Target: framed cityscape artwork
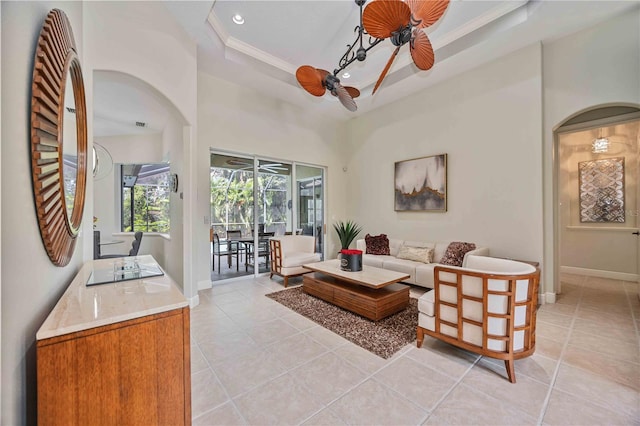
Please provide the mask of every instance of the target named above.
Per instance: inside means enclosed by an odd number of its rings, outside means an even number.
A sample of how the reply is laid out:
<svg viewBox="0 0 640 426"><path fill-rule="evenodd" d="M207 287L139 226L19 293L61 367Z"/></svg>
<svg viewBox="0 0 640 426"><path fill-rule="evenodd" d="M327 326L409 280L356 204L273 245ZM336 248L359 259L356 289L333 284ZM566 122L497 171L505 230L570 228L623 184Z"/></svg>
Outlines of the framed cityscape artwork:
<svg viewBox="0 0 640 426"><path fill-rule="evenodd" d="M619 157L590 161L580 162L578 166L579 172L579 187L580 221L602 223L610 222L625 223L624 188L624 157Z"/></svg>
<svg viewBox="0 0 640 426"><path fill-rule="evenodd" d="M395 193L395 211L420 211L447 212L447 154L431 156L397 162L395 164L395 175L394 179Z"/></svg>

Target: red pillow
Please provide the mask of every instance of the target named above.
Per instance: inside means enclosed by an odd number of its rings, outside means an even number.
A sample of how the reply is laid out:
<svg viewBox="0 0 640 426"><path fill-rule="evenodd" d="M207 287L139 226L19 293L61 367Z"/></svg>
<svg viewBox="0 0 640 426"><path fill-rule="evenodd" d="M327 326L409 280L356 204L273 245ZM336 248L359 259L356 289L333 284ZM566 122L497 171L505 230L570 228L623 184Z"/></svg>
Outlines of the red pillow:
<svg viewBox="0 0 640 426"><path fill-rule="evenodd" d="M368 234L365 236L366 250L366 254L383 255L390 255L389 242L386 234L382 234L377 236L372 236Z"/></svg>
<svg viewBox="0 0 640 426"><path fill-rule="evenodd" d="M476 249L476 245L474 243L458 242L451 242L447 248L439 264L462 267L462 265L465 254L470 251Z"/></svg>

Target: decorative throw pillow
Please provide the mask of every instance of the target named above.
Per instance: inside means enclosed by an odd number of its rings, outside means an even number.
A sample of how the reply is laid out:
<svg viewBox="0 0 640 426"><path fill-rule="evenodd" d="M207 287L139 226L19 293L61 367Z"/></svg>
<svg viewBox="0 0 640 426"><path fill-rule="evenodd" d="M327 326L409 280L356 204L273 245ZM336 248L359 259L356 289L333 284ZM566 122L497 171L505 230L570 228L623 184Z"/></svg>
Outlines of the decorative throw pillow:
<svg viewBox="0 0 640 426"><path fill-rule="evenodd" d="M470 251L476 249L476 245L474 243L458 242L451 242L447 248L440 262L441 264L461 267L462 265L465 254Z"/></svg>
<svg viewBox="0 0 640 426"><path fill-rule="evenodd" d="M419 247L407 246L403 245L399 250L397 257L399 259L403 259L415 261L425 263L431 263L433 259L434 250L432 248L424 247Z"/></svg>
<svg viewBox="0 0 640 426"><path fill-rule="evenodd" d="M383 255L390 255L389 242L386 234L382 234L377 236L372 236L368 234L365 236L366 250L366 254Z"/></svg>

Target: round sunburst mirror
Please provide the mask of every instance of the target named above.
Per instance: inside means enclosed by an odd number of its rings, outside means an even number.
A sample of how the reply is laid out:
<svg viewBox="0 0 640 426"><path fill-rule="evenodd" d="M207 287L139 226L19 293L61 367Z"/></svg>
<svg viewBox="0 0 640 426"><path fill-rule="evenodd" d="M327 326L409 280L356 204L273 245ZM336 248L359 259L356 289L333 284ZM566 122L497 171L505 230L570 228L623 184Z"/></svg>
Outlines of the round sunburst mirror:
<svg viewBox="0 0 640 426"><path fill-rule="evenodd" d="M32 173L35 201L41 236L48 255L54 264L60 266L67 265L72 257L82 219L85 199L87 167L87 140L85 95L82 73L71 27L67 16L60 9L53 9L47 16L40 33L35 55L32 85L31 135Z"/></svg>

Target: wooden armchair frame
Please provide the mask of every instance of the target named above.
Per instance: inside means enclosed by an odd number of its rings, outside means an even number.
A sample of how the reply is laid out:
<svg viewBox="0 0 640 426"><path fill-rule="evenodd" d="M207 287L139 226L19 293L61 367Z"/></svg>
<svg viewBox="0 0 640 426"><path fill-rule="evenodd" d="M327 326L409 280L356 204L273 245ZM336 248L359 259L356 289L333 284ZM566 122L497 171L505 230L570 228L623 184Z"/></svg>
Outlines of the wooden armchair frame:
<svg viewBox="0 0 640 426"><path fill-rule="evenodd" d="M417 330L417 346L421 347L425 334L480 355L504 360L509 381L515 384L514 360L523 358L532 355L535 350L536 313L540 270L536 268L535 272L527 274L487 273L456 268L436 267L434 271L434 305L435 327L434 332L418 325ZM479 277L482 281L482 298L463 294L462 281L464 276ZM469 300L481 303L483 308L483 317L481 322L463 317L463 300ZM482 328L482 345L479 346L464 340L463 327L465 323L471 324ZM503 296L507 297L507 305L506 314L491 313L487 311L489 295ZM490 318L506 319L506 332L504 336L489 334L488 325ZM457 296L457 303L450 303L440 299L440 286L448 286L455 289ZM457 310L458 318L456 324L440 318L441 306L447 306ZM515 302L517 281L528 280L527 296L526 300ZM496 291L488 289L488 282L493 279L508 282L507 291ZM524 325L514 326L516 308L520 306L526 306ZM524 341L522 349L514 350L514 334L519 331L524 331ZM505 341L505 351L500 351L490 349L487 344L490 339L494 341ZM442 324L457 329L457 336L455 337L440 332ZM451 282L441 279L441 273L455 274L457 282Z"/></svg>
<svg viewBox="0 0 640 426"><path fill-rule="evenodd" d="M274 274L283 277L285 289L288 285L288 278L293 277L300 276L313 271L304 269L298 273L292 273L286 274L282 273L282 252L281 241L278 239L269 239L270 247L270 278L272 278Z"/></svg>

